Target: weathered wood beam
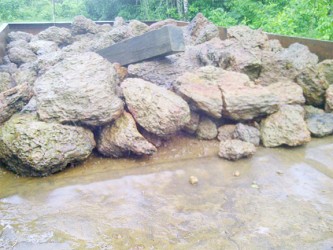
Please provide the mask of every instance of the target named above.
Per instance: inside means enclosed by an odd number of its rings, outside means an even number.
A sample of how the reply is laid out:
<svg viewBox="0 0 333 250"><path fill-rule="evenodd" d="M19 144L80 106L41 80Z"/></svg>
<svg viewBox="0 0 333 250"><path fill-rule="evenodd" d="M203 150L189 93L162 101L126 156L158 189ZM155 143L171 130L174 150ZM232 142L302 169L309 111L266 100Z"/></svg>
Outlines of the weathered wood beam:
<svg viewBox="0 0 333 250"><path fill-rule="evenodd" d="M115 44L107 48L97 51L97 53L113 63L116 62L122 65L127 65L133 63L139 62L144 60L161 56L164 56L184 51L185 47L182 29L178 27L172 26L165 26L160 29L148 32L140 36L134 37L121 42Z"/></svg>

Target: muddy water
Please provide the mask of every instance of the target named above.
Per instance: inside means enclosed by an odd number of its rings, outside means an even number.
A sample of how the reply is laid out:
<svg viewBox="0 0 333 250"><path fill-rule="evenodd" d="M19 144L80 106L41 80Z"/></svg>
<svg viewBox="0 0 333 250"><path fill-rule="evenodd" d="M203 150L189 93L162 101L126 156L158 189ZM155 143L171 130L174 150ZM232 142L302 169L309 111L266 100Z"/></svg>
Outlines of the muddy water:
<svg viewBox="0 0 333 250"><path fill-rule="evenodd" d="M46 178L20 178L4 170L0 170L0 249L176 249L333 249L333 136L328 138L313 141L304 147L271 149L260 148L252 159L235 162L224 161L216 157L216 143L195 141L188 138L180 138L165 145L158 154L151 158L126 160L116 160L93 158L80 166ZM199 181L197 185L191 185L188 181L191 175L198 177ZM234 171L239 171L240 177L233 176Z"/></svg>

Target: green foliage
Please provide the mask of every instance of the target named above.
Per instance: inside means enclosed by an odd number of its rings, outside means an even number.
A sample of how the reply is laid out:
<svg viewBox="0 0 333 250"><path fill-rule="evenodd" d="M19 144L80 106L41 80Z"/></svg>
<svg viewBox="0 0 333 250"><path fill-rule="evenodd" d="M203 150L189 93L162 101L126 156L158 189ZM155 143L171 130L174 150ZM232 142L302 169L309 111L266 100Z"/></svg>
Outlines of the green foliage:
<svg viewBox="0 0 333 250"><path fill-rule="evenodd" d="M246 24L253 28L261 28L267 32L316 38L321 39L333 40L333 0L188 0L188 12L184 13L186 0L55 0L55 13L56 21L72 20L75 15L84 15L94 20L113 20L117 16L121 16L128 20L132 19L147 20L159 20L169 18L173 18L179 20L191 20L198 12L202 12L206 17L217 25L227 27L239 24ZM51 0L0 0L0 22L29 21L52 21L53 17L53 8Z"/></svg>

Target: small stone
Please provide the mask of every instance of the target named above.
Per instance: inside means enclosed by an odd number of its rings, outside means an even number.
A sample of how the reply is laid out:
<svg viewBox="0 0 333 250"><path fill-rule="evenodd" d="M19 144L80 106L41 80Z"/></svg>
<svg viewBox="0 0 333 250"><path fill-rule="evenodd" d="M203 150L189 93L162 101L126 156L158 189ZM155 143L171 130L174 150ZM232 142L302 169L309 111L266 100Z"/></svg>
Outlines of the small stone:
<svg viewBox="0 0 333 250"><path fill-rule="evenodd" d="M240 172L239 171L235 171L233 174L233 176L238 177L240 176Z"/></svg>
<svg viewBox="0 0 333 250"><path fill-rule="evenodd" d="M198 184L198 178L195 176L190 176L189 181L189 182L191 185L195 185Z"/></svg>

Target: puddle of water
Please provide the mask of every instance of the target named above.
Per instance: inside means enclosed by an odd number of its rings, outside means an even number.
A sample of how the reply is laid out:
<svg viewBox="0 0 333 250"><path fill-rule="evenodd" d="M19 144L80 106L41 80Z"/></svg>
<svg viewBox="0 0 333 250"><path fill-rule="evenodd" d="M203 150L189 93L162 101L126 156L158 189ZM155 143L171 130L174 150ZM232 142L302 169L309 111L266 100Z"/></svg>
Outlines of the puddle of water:
<svg viewBox="0 0 333 250"><path fill-rule="evenodd" d="M183 137L170 142L156 155L150 158L123 160L102 159L93 157L79 167L70 169L46 178L26 178L18 177L4 170L0 170L0 248L7 249L333 249L333 183L331 179L333 158L333 137L313 141L305 147L270 149L260 148L254 158L234 162L230 162L217 158L217 143L193 140ZM198 177L199 181L198 185L188 184L191 175ZM241 172L239 177L232 176L235 170Z"/></svg>

